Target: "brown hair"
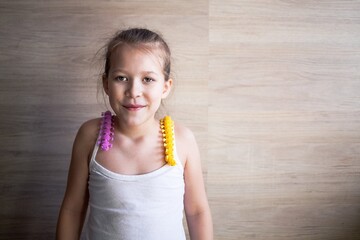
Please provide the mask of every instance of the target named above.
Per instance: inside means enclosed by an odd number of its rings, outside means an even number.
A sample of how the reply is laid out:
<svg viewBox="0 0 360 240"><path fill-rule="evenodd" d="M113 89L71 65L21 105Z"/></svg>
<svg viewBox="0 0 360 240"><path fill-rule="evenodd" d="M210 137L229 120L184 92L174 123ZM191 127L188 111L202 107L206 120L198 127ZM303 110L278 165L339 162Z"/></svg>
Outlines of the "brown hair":
<svg viewBox="0 0 360 240"><path fill-rule="evenodd" d="M163 61L163 73L166 81L170 78L171 60L171 53L169 47L160 34L154 32L147 29L141 28L131 28L126 30L122 30L116 33L113 38L112 37L106 46L104 58L105 59L104 74L106 78L109 74L110 64L110 60L112 52L120 45L125 44L144 47L148 50L152 50L154 48L158 48L160 51L160 56Z"/></svg>

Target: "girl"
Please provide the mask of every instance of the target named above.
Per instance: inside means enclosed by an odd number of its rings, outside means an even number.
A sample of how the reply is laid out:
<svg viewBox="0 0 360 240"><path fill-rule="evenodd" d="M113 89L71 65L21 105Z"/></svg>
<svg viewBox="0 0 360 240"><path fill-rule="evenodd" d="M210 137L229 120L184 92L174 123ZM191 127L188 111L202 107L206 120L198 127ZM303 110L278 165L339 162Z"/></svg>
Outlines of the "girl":
<svg viewBox="0 0 360 240"><path fill-rule="evenodd" d="M174 124L170 117L158 120L155 115L161 103L170 93L173 81L170 77L170 50L164 40L157 34L146 29L134 29L119 32L107 45L105 59L105 67L102 79L104 90L108 97L110 105L114 113L106 112L102 118L87 121L80 127L74 142L66 192L61 208L57 228L57 238L66 240L79 239L89 204L89 213L84 233L86 239L167 240L185 239L182 221L184 209L191 239L212 239L213 235L211 215L205 191L198 148L192 132L178 123Z"/></svg>

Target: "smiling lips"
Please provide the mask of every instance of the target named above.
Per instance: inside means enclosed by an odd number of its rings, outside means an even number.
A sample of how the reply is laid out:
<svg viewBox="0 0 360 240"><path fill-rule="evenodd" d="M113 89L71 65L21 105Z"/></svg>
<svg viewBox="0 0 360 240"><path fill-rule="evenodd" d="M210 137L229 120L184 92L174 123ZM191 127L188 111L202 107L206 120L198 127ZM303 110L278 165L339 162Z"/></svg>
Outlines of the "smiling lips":
<svg viewBox="0 0 360 240"><path fill-rule="evenodd" d="M131 104L128 104L130 105L123 105L123 107L127 109L129 111L136 111L140 110L146 106L144 105L133 104L135 105Z"/></svg>

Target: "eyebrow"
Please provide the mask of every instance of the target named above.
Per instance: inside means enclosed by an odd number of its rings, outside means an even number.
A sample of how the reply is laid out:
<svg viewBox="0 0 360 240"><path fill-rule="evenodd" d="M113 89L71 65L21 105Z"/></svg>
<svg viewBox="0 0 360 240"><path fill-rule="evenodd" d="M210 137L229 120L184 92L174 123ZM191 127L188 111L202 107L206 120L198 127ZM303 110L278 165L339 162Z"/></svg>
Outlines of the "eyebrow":
<svg viewBox="0 0 360 240"><path fill-rule="evenodd" d="M153 74L158 75L158 74L152 71L144 71L144 73L151 74Z"/></svg>

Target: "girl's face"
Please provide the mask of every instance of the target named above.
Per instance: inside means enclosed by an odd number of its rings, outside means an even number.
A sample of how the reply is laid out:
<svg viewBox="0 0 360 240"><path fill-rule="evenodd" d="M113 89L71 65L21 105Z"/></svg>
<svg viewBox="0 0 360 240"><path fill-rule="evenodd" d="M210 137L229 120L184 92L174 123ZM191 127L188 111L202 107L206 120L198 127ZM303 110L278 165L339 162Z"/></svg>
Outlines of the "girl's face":
<svg viewBox="0 0 360 240"><path fill-rule="evenodd" d="M127 45L123 45L116 48L112 54L110 60L110 67L108 76L103 78L103 86L106 93L109 97L110 104L117 116L122 122L130 126L137 126L149 120L154 120L156 112L161 104L161 100L167 97L171 89L172 83L172 78L165 82L163 71L162 61L159 57L156 50L150 52L142 50L132 46Z"/></svg>

